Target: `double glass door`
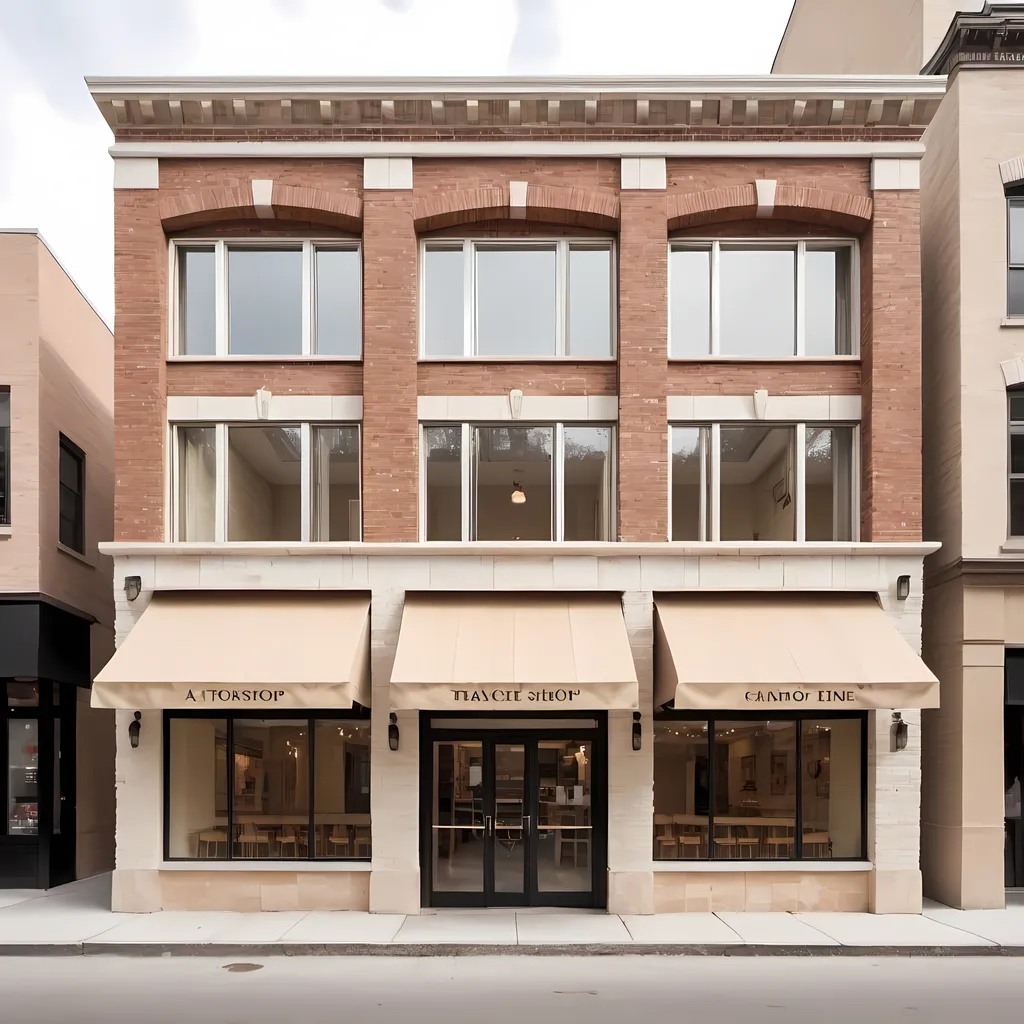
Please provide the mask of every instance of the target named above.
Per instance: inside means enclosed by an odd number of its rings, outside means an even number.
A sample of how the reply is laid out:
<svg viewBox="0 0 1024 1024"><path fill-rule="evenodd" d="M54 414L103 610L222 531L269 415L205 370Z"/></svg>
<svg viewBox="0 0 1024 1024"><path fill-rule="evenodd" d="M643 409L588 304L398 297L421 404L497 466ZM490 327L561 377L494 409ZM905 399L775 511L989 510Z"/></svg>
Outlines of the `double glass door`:
<svg viewBox="0 0 1024 1024"><path fill-rule="evenodd" d="M604 899L602 890L605 850L603 794L604 767L603 750L597 751L598 735L583 733L569 737L489 735L431 739L430 806L424 837L429 884L429 904L435 906L594 906Z"/></svg>

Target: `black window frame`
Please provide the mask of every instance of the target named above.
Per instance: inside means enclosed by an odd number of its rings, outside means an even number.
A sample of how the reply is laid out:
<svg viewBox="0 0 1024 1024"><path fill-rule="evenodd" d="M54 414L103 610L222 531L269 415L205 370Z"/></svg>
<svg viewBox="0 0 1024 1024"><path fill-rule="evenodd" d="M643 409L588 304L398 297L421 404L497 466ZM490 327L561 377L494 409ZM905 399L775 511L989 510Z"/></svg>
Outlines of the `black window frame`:
<svg viewBox="0 0 1024 1024"><path fill-rule="evenodd" d="M1011 306L1011 280L1016 272L1020 276L1024 276L1024 263L1013 263L1011 257L1013 246L1011 208L1024 208L1024 183L1019 183L1005 188L1006 212L1006 253L1007 267L1006 290L1006 314L1008 318L1024 318L1024 307L1015 311Z"/></svg>
<svg viewBox="0 0 1024 1024"><path fill-rule="evenodd" d="M229 862L247 865L270 862L281 863L368 863L372 858L315 856L315 846L311 844L305 857L299 856L254 858L233 856L234 801L232 797L232 756L235 721L255 718L288 721L303 719L307 722L309 741L309 829L315 828L315 723L325 721L360 721L369 725L371 721L370 710L365 708L316 710L311 712L307 709L281 710L264 710L254 707L247 709L164 710L162 717L163 753L162 764L163 781L162 806L163 831L162 850L164 862L203 864ZM170 856L171 735L171 722L176 719L226 720L227 726L227 823L225 827L229 839L224 857L208 858Z"/></svg>
<svg viewBox="0 0 1024 1024"><path fill-rule="evenodd" d="M59 438L58 471L59 506L58 513L58 541L61 546L82 555L85 555L85 511L86 457L85 452L61 432ZM74 459L78 470L78 491L74 491L62 481L61 464L65 453ZM75 502L70 515L66 513L65 500L69 494ZM71 534L66 537L64 528L67 521Z"/></svg>
<svg viewBox="0 0 1024 1024"><path fill-rule="evenodd" d="M706 723L708 727L707 753L709 770L708 801L708 855L701 858L662 858L654 861L656 871L658 863L702 863L726 860L714 857L715 781L715 721L783 721L796 723L795 769L797 784L793 856L777 858L761 858L742 862L754 868L767 863L816 862L822 858L803 858L803 810L802 731L804 722L818 720L858 719L861 723L861 763L860 767L861 815L861 847L859 855L851 857L828 857L828 861L860 863L868 860L868 712L828 710L795 712L755 711L716 711L706 712L663 709L655 712L655 725L673 722L693 722ZM652 772L652 782L657 785Z"/></svg>
<svg viewBox="0 0 1024 1024"><path fill-rule="evenodd" d="M11 458L11 394L9 386L0 387L0 401L6 400L7 408L7 413L6 417L0 417L0 526L11 526L10 480ZM1 422L5 418L7 423Z"/></svg>
<svg viewBox="0 0 1024 1024"><path fill-rule="evenodd" d="M1019 483L1024 487L1024 473L1015 473L1013 469L1013 437L1024 435L1024 416L1015 420L1013 412L1014 398L1024 400L1024 388L1010 388L1007 392L1007 525L1007 538L1024 537L1024 525L1019 532L1014 532L1013 509L1013 497L1014 483Z"/></svg>

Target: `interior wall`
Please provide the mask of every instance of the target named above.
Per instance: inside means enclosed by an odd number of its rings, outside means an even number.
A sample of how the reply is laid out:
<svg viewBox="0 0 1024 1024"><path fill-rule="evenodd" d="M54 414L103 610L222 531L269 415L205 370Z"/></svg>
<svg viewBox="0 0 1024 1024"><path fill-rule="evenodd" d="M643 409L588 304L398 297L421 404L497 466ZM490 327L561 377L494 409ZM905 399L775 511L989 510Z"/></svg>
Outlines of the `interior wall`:
<svg viewBox="0 0 1024 1024"><path fill-rule="evenodd" d="M525 487L527 503L515 506L510 500L511 489L504 484L492 486L480 486L477 493L477 540L552 540L551 492L549 487L543 488L537 486Z"/></svg>
<svg viewBox="0 0 1024 1024"><path fill-rule="evenodd" d="M270 486L272 506L272 527L273 533L270 539L284 541L301 540L301 487L297 485L280 485Z"/></svg>
<svg viewBox="0 0 1024 1024"><path fill-rule="evenodd" d="M228 506L228 535L230 540L240 541L273 539L273 498L270 486L239 453L232 449L229 453Z"/></svg>
<svg viewBox="0 0 1024 1024"><path fill-rule="evenodd" d="M194 833L213 827L217 820L215 800L216 744L216 721L207 719L173 719L171 723L170 753L169 822L169 852L171 857L193 857L197 855Z"/></svg>
<svg viewBox="0 0 1024 1024"><path fill-rule="evenodd" d="M438 486L430 485L427 492L427 538L433 540L461 540L461 487L457 485L451 486Z"/></svg>

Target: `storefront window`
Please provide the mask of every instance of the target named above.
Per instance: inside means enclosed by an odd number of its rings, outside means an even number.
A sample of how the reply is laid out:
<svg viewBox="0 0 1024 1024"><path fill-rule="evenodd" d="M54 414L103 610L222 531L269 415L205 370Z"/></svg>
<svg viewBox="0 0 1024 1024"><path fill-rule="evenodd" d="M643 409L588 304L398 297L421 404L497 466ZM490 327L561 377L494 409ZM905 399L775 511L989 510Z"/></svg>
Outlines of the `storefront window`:
<svg viewBox="0 0 1024 1024"><path fill-rule="evenodd" d="M8 722L7 813L9 835L37 835L39 831L38 756L38 721L34 719L12 719Z"/></svg>
<svg viewBox="0 0 1024 1024"><path fill-rule="evenodd" d="M653 855L656 860L697 859L730 859L761 860L857 858L864 857L863 715L827 719L792 715L760 720L737 714L719 719L661 718L655 726Z"/></svg>
<svg viewBox="0 0 1024 1024"><path fill-rule="evenodd" d="M39 705L39 685L35 682L8 682L7 687L7 707L35 707Z"/></svg>
<svg viewBox="0 0 1024 1024"><path fill-rule="evenodd" d="M236 859L367 858L371 857L370 824L369 722L347 718L312 720L301 718L193 717L168 715L166 757L167 857L181 859Z"/></svg>

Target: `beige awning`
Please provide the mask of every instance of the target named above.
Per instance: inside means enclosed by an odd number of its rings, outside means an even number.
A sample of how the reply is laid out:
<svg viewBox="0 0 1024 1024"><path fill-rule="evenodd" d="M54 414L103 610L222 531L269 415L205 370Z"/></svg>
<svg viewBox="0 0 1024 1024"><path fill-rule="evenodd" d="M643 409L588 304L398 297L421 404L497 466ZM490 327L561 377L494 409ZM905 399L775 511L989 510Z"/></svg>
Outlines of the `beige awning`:
<svg viewBox="0 0 1024 1024"><path fill-rule="evenodd" d="M619 596L520 595L506 594L409 594L406 598L390 689L391 705L397 709L527 711L570 709L632 709L638 707L638 685Z"/></svg>
<svg viewBox="0 0 1024 1024"><path fill-rule="evenodd" d="M903 636L872 594L728 595L660 596L655 599L655 706L675 700L675 708L709 710L916 708L938 707L939 682Z"/></svg>
<svg viewBox="0 0 1024 1024"><path fill-rule="evenodd" d="M271 594L232 592L177 592L155 594L140 618L96 680L92 690L92 707L139 709L221 708L230 709L306 709L349 708L355 703L370 705L369 646L369 598L364 595L331 593Z"/></svg>

